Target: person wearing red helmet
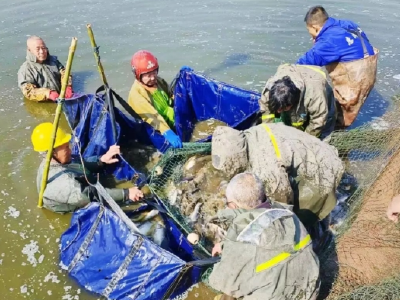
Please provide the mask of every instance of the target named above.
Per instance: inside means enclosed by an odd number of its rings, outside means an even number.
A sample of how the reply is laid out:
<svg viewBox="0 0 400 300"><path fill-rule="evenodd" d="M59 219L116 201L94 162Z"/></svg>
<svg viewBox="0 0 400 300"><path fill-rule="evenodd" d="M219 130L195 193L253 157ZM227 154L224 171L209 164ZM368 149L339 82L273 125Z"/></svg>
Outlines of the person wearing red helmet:
<svg viewBox="0 0 400 300"><path fill-rule="evenodd" d="M179 148L183 146L180 138L171 128L175 128L175 120L172 96L169 91L167 82L158 75L159 65L156 57L148 51L144 50L140 50L133 55L131 61L132 70L136 78L129 93L128 99L128 103L133 109L143 120L151 125L157 130L159 130L174 148Z"/></svg>

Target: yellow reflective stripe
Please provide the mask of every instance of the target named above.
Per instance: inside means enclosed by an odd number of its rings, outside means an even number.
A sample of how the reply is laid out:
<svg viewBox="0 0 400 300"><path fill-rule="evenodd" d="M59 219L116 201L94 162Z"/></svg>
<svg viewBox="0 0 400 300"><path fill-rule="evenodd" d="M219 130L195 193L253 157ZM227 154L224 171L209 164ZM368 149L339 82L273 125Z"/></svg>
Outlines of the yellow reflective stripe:
<svg viewBox="0 0 400 300"><path fill-rule="evenodd" d="M270 114L268 115L262 115L262 120L271 119L275 118L275 115L274 114Z"/></svg>
<svg viewBox="0 0 400 300"><path fill-rule="evenodd" d="M297 251L298 251L304 248L311 240L310 234L309 236L308 234L306 237L294 246L294 250Z"/></svg>
<svg viewBox="0 0 400 300"><path fill-rule="evenodd" d="M321 70L321 69L311 66L307 65L302 65L305 67L313 70L323 75L323 76L326 80L326 73Z"/></svg>
<svg viewBox="0 0 400 300"><path fill-rule="evenodd" d="M281 159L281 154L275 138L275 137L268 126L265 124L263 124L263 125L269 136L273 145L276 155L278 159Z"/></svg>
<svg viewBox="0 0 400 300"><path fill-rule="evenodd" d="M290 257L290 253L284 252L267 261L261 264L256 267L256 273L258 273L270 268L276 265L289 257Z"/></svg>
<svg viewBox="0 0 400 300"><path fill-rule="evenodd" d="M299 127L303 125L304 123L304 121L299 121L301 122L296 122L290 123L293 125L291 126L298 127Z"/></svg>
<svg viewBox="0 0 400 300"><path fill-rule="evenodd" d="M282 252L271 259L267 261L256 266L255 272L258 273L268 269L274 266L283 261L291 256L291 254L287 252ZM294 246L294 251L296 252L304 248L311 242L311 238L308 234L305 238L295 245Z"/></svg>

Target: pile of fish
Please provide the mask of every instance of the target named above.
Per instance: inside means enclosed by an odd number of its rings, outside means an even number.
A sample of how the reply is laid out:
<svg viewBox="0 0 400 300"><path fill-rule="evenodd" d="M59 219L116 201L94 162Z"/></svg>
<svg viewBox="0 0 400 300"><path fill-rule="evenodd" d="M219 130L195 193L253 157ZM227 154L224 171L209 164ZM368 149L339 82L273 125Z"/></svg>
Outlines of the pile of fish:
<svg viewBox="0 0 400 300"><path fill-rule="evenodd" d="M189 158L183 166L180 166L182 173L179 179L174 181L170 180L166 186L164 193L170 205L176 207L184 218L186 222L195 232L209 241L215 243L220 242L226 233L227 225L219 222L215 217L218 211L225 208L225 191L229 179L224 173L213 168L211 160L211 155L196 155Z"/></svg>

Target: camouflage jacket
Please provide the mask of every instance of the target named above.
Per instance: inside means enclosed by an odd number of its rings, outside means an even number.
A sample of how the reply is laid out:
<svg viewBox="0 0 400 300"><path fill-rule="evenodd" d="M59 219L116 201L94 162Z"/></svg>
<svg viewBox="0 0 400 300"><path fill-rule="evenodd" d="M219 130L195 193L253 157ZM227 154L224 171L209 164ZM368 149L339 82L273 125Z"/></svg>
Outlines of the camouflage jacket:
<svg viewBox="0 0 400 300"><path fill-rule="evenodd" d="M28 100L37 101L47 101L51 90L61 93L61 83L65 70L63 65L58 60L56 56L49 55L45 62L41 63L37 63L35 55L28 51L25 62L23 63L18 72L18 84L23 94ZM72 84L72 79L70 76L68 84L70 87Z"/></svg>
<svg viewBox="0 0 400 300"><path fill-rule="evenodd" d="M297 65L284 64L279 66L275 75L268 80L259 101L260 109L263 114L262 119L266 121L275 117L274 113L269 111L268 107L269 97L269 91L277 80L281 79L285 76L289 76L301 93L300 100L297 106L292 108L283 119L286 125L290 125L317 137L326 132L325 136L333 130L336 119L336 110L335 101L332 90L327 80L326 75L320 67L315 66Z"/></svg>

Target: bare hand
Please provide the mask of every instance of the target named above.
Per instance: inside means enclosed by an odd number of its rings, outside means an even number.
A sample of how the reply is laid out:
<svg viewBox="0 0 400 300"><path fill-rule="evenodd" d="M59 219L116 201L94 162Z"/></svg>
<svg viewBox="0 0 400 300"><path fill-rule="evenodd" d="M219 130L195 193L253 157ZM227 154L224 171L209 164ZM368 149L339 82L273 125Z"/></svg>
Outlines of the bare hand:
<svg viewBox="0 0 400 300"><path fill-rule="evenodd" d="M115 155L120 155L120 146L114 145L112 147L111 145L107 153L104 154L100 159L100 161L106 164L111 164L115 163L119 161L117 158L114 158Z"/></svg>
<svg viewBox="0 0 400 300"><path fill-rule="evenodd" d="M213 248L212 251L212 255L213 257L221 254L222 252L222 247L220 243L216 243Z"/></svg>
<svg viewBox="0 0 400 300"><path fill-rule="evenodd" d="M129 198L130 200L135 202L141 200L139 199L143 198L143 192L136 187L131 187L133 188L129 188Z"/></svg>
<svg viewBox="0 0 400 300"><path fill-rule="evenodd" d="M399 216L400 212L400 195L398 195L394 197L388 207L387 212L387 216L389 219L390 220L396 223L398 223Z"/></svg>

